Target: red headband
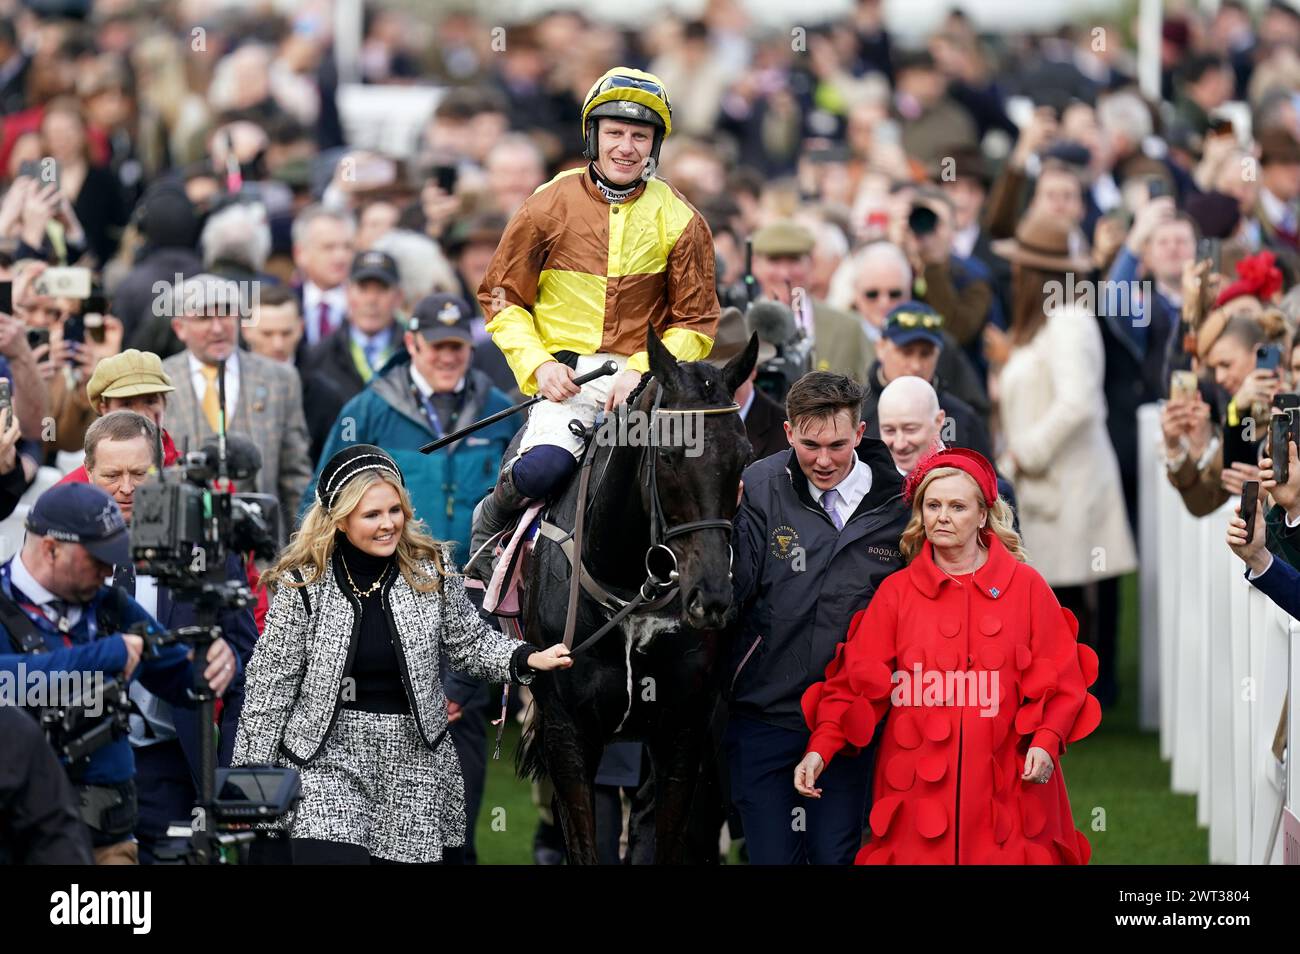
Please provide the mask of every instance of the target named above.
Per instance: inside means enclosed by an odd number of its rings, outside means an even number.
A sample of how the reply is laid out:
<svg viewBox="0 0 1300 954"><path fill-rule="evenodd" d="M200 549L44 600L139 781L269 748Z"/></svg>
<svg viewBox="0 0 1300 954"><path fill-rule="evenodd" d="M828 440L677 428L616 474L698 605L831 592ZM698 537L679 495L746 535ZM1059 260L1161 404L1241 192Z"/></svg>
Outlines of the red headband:
<svg viewBox="0 0 1300 954"><path fill-rule="evenodd" d="M991 506L998 498L997 478L993 467L984 456L975 451L963 448L950 448L930 454L921 460L904 482L904 499L910 505L916 491L928 473L939 467L951 467L961 470L974 480L982 492L986 506Z"/></svg>
<svg viewBox="0 0 1300 954"><path fill-rule="evenodd" d="M1238 279L1225 287L1218 295L1214 307L1219 307L1236 298L1246 296L1258 298L1262 302L1267 304L1281 288L1283 283L1282 273L1275 265L1275 256L1272 252L1265 251L1243 258L1236 267Z"/></svg>

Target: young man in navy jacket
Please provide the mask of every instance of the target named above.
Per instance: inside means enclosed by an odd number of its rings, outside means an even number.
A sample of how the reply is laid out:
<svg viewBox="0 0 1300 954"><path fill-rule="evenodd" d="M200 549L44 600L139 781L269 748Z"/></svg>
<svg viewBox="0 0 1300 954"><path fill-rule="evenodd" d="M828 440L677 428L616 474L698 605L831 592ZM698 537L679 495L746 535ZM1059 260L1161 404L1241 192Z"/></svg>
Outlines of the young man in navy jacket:
<svg viewBox="0 0 1300 954"><path fill-rule="evenodd" d="M822 776L823 798L810 802L796 796L792 775L810 736L800 705L804 690L820 679L845 636L853 615L866 606L882 579L903 565L898 542L910 514L902 501L901 477L883 443L863 438L862 387L845 375L813 371L794 384L787 396L786 433L792 449L752 463L743 474L743 494L733 533L735 597L739 611L729 692L730 716L726 739L732 799L742 819L751 864L849 864L859 848L871 775L869 754L838 762Z"/></svg>

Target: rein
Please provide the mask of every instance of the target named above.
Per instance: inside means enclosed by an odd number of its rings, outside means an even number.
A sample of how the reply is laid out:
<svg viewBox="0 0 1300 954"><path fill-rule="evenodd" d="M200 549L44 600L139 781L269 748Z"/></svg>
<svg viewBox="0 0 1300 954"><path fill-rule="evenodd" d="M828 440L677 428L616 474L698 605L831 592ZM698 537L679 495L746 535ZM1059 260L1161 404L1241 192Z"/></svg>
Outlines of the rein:
<svg viewBox="0 0 1300 954"><path fill-rule="evenodd" d="M651 442L643 449L641 464L650 499L650 544L644 557L647 576L632 599L623 604L613 616L577 648L573 648L579 586L604 605L620 601L587 574L582 558L585 529L585 514L593 456L589 444L595 429L581 428L576 421L569 426L588 441L579 479L574 532L559 538L547 531L547 522L543 522L542 533L564 546L571 565L570 587L563 642L573 655L586 651L640 607L659 608L672 600L678 593L676 557L667 541L700 530L719 529L731 533L732 521L720 518L696 520L669 526L662 505L657 476L658 429L652 425L663 414L723 414L740 413L739 405L703 408L661 408L662 387L657 392L652 410ZM668 567L655 567L652 561L656 554L666 555ZM609 465L608 461L598 484L602 484Z"/></svg>

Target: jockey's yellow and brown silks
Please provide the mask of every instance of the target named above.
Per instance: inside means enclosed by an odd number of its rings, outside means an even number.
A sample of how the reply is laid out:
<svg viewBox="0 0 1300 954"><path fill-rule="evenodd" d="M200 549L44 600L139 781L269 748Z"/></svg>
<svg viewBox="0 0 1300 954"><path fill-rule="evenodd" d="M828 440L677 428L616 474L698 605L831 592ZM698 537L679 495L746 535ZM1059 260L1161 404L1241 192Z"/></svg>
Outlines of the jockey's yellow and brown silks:
<svg viewBox="0 0 1300 954"><path fill-rule="evenodd" d="M671 106L667 92L661 80L651 73L624 67L616 67L603 74L591 87L584 102L581 119L583 136L588 137L587 124L593 110L606 103L616 101L634 102L654 112L662 122L664 139L671 133Z"/></svg>
<svg viewBox="0 0 1300 954"><path fill-rule="evenodd" d="M564 172L539 188L511 219L478 291L489 333L505 355L523 394L536 394L535 369L561 351L629 355L628 369L648 371L646 326L651 323L669 351L680 360L702 360L711 350L719 313L712 237L702 217L671 185L655 177L641 184L627 201L613 205L603 197L585 168Z"/></svg>

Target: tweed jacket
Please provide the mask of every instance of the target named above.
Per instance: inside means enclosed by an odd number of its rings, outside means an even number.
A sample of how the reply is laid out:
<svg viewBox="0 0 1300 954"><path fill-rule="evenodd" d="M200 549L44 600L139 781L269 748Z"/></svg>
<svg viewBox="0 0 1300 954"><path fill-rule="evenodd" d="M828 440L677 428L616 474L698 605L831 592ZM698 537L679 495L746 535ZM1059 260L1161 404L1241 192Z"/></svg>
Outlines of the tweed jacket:
<svg viewBox="0 0 1300 954"><path fill-rule="evenodd" d="M287 539L312 473L300 378L296 370L242 349L238 357L240 379L237 403L227 425L229 433L245 436L261 451L263 462L255 481L237 481L239 491L274 494L280 502L282 538ZM176 387L168 402L166 425L177 446L196 450L215 436L201 408L201 397L195 393L186 351L166 359L162 365Z"/></svg>
<svg viewBox="0 0 1300 954"><path fill-rule="evenodd" d="M354 622L360 607L338 578L337 560L332 560L328 573L304 587L278 586L246 675L245 699L231 764L309 764L322 750L341 706L356 648ZM488 626L469 602L460 576L445 575L440 592L418 593L396 572L382 590L383 605L398 637L399 664L420 735L430 749L437 749L447 730L447 700L438 677L440 651L446 651L452 668L484 681L529 683L533 676L511 659L524 645ZM427 574L436 573L431 563L420 568Z"/></svg>

